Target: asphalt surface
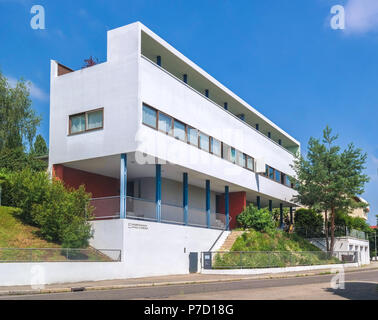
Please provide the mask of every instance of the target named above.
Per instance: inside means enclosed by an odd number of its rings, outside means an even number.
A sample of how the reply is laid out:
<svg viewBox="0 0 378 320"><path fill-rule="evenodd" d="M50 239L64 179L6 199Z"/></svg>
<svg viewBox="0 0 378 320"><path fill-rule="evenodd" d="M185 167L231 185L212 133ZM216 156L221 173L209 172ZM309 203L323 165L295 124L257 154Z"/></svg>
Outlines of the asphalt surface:
<svg viewBox="0 0 378 320"><path fill-rule="evenodd" d="M104 290L99 290L76 292L29 295L11 296L1 296L0 300L113 300L150 299L174 300L175 299L186 300L199 299L197 300L220 299L225 299L229 300L236 299L248 300L252 299L263 300L270 299L278 300L293 299L306 300L310 299L329 300L337 299L366 300L378 300L378 270L367 270L361 271L345 273L345 281L344 288L333 289L332 280L340 275L330 274L290 278L241 280L235 281L198 284L172 285L154 287L150 287Z"/></svg>

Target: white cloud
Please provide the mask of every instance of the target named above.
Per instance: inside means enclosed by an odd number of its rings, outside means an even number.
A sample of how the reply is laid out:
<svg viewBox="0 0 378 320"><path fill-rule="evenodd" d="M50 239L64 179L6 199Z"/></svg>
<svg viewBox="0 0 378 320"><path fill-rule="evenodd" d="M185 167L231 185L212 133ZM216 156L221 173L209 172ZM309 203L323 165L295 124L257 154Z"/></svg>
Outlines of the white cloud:
<svg viewBox="0 0 378 320"><path fill-rule="evenodd" d="M29 84L30 94L31 97L41 101L48 101L49 99L49 94L47 93L30 80L26 80L27 83ZM14 87L16 86L17 80L17 79L11 76L7 76L8 81L11 86Z"/></svg>
<svg viewBox="0 0 378 320"><path fill-rule="evenodd" d="M345 29L344 29L346 33L364 33L374 31L378 31L378 0L348 0L345 6Z"/></svg>

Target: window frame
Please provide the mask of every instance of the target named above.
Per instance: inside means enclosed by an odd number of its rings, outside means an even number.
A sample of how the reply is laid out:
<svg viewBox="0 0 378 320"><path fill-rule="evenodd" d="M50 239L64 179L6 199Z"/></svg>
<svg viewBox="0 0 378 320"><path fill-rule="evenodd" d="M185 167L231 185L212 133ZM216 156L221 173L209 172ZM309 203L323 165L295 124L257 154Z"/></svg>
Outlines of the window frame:
<svg viewBox="0 0 378 320"><path fill-rule="evenodd" d="M173 119L173 124L172 135L175 139L183 142L187 142L188 138L187 140L187 128L188 126L183 122L174 118ZM184 127L184 140L180 139L180 138L175 136L175 123L177 122L183 125Z"/></svg>
<svg viewBox="0 0 378 320"><path fill-rule="evenodd" d="M171 116L163 112L159 111L157 113L157 129L158 131L170 136L173 136L173 131L174 121L175 119ZM170 131L168 132L165 131L159 128L159 124L160 116L161 114L171 119Z"/></svg>
<svg viewBox="0 0 378 320"><path fill-rule="evenodd" d="M187 142L190 145L198 148L199 146L199 130L189 125L186 125ZM196 130L197 135L197 139L195 139L197 142L197 144L193 144L191 141L189 132L192 128L195 132Z"/></svg>
<svg viewBox="0 0 378 320"><path fill-rule="evenodd" d="M219 140L213 137L210 137L210 153L218 157L222 158L222 142ZM214 140L218 142L219 144L219 152L220 150L219 154L215 153L214 154L213 146L213 142Z"/></svg>
<svg viewBox="0 0 378 320"><path fill-rule="evenodd" d="M197 130L198 132L198 148L203 151L210 153L211 147L211 141L210 138L212 137L199 130ZM201 134L207 137L208 143L207 141L208 145L208 148L206 149L201 148ZM206 142L206 139L205 140Z"/></svg>
<svg viewBox="0 0 378 320"><path fill-rule="evenodd" d="M98 108L70 115L69 114L68 129L68 134L69 136L98 130L102 130L104 127L104 108L102 107L100 108ZM88 114L91 113L96 112L98 111L102 111L102 123L101 127L99 127L88 129ZM85 126L84 130L76 132L72 132L72 118L74 117L81 116L84 115L85 125Z"/></svg>
<svg viewBox="0 0 378 320"><path fill-rule="evenodd" d="M143 103L142 106L142 124L155 130L159 129L158 128L158 125L159 111L155 108L145 103ZM155 111L156 113L156 120L155 127L152 126L144 122L143 121L143 107L145 106Z"/></svg>

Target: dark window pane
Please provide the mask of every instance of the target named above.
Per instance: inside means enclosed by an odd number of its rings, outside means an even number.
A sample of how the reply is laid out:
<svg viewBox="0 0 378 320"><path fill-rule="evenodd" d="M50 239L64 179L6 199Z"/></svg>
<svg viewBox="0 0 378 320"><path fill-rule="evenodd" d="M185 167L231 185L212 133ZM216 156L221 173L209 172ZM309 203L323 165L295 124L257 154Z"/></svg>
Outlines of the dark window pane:
<svg viewBox="0 0 378 320"><path fill-rule="evenodd" d="M275 179L277 182L281 182L281 172L277 170L275 172Z"/></svg>
<svg viewBox="0 0 378 320"><path fill-rule="evenodd" d="M269 177L270 179L274 179L274 169L270 167L269 168Z"/></svg>

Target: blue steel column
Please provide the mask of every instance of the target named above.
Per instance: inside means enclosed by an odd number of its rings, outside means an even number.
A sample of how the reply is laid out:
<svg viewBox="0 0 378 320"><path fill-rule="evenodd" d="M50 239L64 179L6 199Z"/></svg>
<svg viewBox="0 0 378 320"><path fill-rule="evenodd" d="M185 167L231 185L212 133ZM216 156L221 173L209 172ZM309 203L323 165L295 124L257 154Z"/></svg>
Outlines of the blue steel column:
<svg viewBox="0 0 378 320"><path fill-rule="evenodd" d="M161 164L156 164L156 176L155 180L156 184L156 219L159 223L161 220Z"/></svg>
<svg viewBox="0 0 378 320"><path fill-rule="evenodd" d="M225 186L225 210L226 226L226 230L229 230L229 187L227 186Z"/></svg>
<svg viewBox="0 0 378 320"><path fill-rule="evenodd" d="M183 173L183 216L184 224L187 225L188 223L188 173Z"/></svg>
<svg viewBox="0 0 378 320"><path fill-rule="evenodd" d="M283 226L283 205L284 204L280 203L280 227L282 230Z"/></svg>
<svg viewBox="0 0 378 320"><path fill-rule="evenodd" d="M126 205L127 185L127 154L121 154L120 165L120 218L125 220L126 216Z"/></svg>
<svg viewBox="0 0 378 320"><path fill-rule="evenodd" d="M269 212L272 213L272 200L269 200Z"/></svg>
<svg viewBox="0 0 378 320"><path fill-rule="evenodd" d="M260 211L261 207L261 203L260 196L257 196L257 207Z"/></svg>
<svg viewBox="0 0 378 320"><path fill-rule="evenodd" d="M210 180L206 180L206 214L207 228L210 228Z"/></svg>

